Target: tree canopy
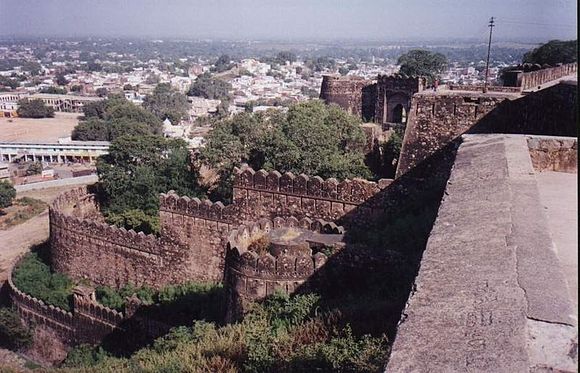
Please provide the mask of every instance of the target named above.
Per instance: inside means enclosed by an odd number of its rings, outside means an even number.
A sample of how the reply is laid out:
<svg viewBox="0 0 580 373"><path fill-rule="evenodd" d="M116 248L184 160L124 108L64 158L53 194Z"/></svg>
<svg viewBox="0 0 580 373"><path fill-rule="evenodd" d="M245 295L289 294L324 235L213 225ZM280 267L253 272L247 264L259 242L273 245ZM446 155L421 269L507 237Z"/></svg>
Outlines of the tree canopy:
<svg viewBox="0 0 580 373"><path fill-rule="evenodd" d="M335 106L328 106L316 100L290 106L288 113L274 112L252 114L242 113L217 123L207 139L207 145L201 152L199 160L217 170L220 176L220 182L214 191L213 197L228 199L233 168L244 162L256 169L277 170L281 172L291 171L297 174L303 173L320 176L324 178L334 177L339 179L370 176L370 172L364 163L365 136L360 126L360 120Z"/></svg>
<svg viewBox="0 0 580 373"><path fill-rule="evenodd" d="M12 201L16 196L16 191L14 187L7 181L0 181L0 209L8 207L12 205Z"/></svg>
<svg viewBox="0 0 580 373"><path fill-rule="evenodd" d="M229 92L231 89L231 85L227 82L217 78L212 77L210 73L205 73L197 77L196 81L193 83L188 92L188 96L193 96L202 97L208 99L229 100Z"/></svg>
<svg viewBox="0 0 580 373"><path fill-rule="evenodd" d="M525 54L523 58L523 63L529 63L543 65L549 65L553 66L559 63L571 63L577 61L578 51L578 47L577 40L564 41L556 40L552 40Z"/></svg>
<svg viewBox="0 0 580 373"><path fill-rule="evenodd" d="M118 137L124 135L136 135L161 134L162 128L162 123L157 117L148 111L131 103L122 97L115 96L108 99L89 103L83 109L85 119L81 121L74 129L71 136L73 140L90 141L112 141Z"/></svg>
<svg viewBox="0 0 580 373"><path fill-rule="evenodd" d="M161 120L168 118L173 124L177 124L182 120L186 118L188 114L189 104L185 95L174 89L167 83L162 83L157 85L152 94L146 96L143 102L143 107L150 111Z"/></svg>
<svg viewBox="0 0 580 373"><path fill-rule="evenodd" d="M25 118L45 118L54 117L54 110L52 107L45 105L41 99L36 99L30 100L26 99L22 99L18 101L19 108L17 110L18 116Z"/></svg>
<svg viewBox="0 0 580 373"><path fill-rule="evenodd" d="M159 194L173 190L180 194L194 197L203 195L197 183L197 174L191 170L190 154L186 142L180 139L166 139L160 136L151 135L129 136L125 135L117 138L111 144L108 154L99 157L97 161L97 171L100 181L99 186L102 199L102 207L109 223L121 224L147 233L158 232L158 223Z"/></svg>
<svg viewBox="0 0 580 373"><path fill-rule="evenodd" d="M436 53L425 50L412 50L399 57L397 62L400 66L399 73L409 76L421 76L427 78L427 82L431 83L437 79L447 66L447 59L442 53Z"/></svg>

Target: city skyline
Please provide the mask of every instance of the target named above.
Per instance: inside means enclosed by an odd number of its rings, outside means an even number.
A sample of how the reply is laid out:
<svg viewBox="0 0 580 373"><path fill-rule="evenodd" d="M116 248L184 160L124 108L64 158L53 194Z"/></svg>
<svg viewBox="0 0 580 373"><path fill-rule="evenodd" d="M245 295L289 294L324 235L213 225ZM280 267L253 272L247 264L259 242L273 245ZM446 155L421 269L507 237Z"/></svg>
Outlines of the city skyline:
<svg viewBox="0 0 580 373"><path fill-rule="evenodd" d="M0 37L84 37L88 36L205 39L270 39L275 40L328 39L351 39L407 41L458 38L484 41L488 33L487 22L492 15L496 18L495 40L525 40L576 39L577 5L575 1L559 0L548 3L536 0L530 1L519 0L506 2L497 0L468 2L453 0L393 2L376 0L336 1L324 0L313 3L303 0L291 1L239 0L230 2L219 0L210 2L175 0L163 2L153 0L137 1L130 0L115 2L107 0L98 2L77 1L72 5L64 0L30 1L0 0L0 13L12 15L5 17L0 25Z"/></svg>

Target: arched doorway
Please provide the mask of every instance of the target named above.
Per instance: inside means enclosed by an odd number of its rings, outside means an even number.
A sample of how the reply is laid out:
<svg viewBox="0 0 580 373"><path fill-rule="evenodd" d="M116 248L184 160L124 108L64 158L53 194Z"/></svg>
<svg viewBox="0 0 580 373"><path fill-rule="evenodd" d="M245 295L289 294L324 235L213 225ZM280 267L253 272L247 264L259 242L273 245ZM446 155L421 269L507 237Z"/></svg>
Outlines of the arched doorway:
<svg viewBox="0 0 580 373"><path fill-rule="evenodd" d="M393 123L405 123L406 121L407 113L405 107L401 104L397 104L393 109L391 118Z"/></svg>

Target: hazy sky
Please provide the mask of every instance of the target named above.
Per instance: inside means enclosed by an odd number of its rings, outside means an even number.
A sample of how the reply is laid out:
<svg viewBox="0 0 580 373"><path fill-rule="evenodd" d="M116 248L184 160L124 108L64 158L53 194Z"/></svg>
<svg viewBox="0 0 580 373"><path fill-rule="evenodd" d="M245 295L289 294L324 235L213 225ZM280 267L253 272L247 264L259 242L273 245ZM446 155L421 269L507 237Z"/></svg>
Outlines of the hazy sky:
<svg viewBox="0 0 580 373"><path fill-rule="evenodd" d="M243 39L247 38L294 39L338 39L343 38L388 40L425 39L455 37L484 39L487 32L487 22L490 16L497 16L497 27L493 30L497 38L514 40L531 39L546 40L556 38L566 39L577 38L577 0L319 0L67 0L0 0L0 36L123 36Z"/></svg>

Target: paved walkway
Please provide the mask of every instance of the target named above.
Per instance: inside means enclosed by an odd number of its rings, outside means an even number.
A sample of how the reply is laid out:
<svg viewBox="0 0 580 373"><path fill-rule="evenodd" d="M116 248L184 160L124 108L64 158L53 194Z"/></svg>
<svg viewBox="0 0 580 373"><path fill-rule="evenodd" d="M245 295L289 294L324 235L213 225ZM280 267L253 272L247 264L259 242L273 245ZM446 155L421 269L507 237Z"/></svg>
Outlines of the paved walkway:
<svg viewBox="0 0 580 373"><path fill-rule="evenodd" d="M553 172L542 172L536 174L541 200L547 214L549 227L553 238L557 253L563 268L564 273L575 309L576 315L578 314L578 193L577 174L573 173Z"/></svg>

